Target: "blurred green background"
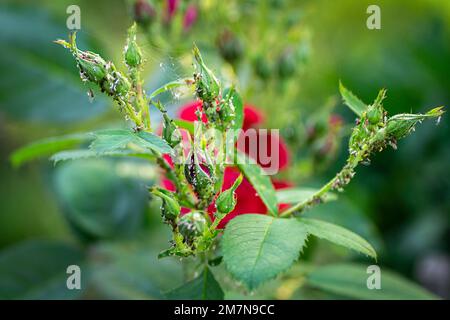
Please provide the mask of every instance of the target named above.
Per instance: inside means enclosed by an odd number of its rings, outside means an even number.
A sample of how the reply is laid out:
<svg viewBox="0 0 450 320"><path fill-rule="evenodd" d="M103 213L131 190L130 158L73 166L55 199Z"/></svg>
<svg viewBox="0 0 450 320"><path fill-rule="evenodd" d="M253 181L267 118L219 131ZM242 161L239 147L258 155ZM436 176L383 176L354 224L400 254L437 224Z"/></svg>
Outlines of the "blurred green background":
<svg viewBox="0 0 450 320"><path fill-rule="evenodd" d="M167 246L169 230L159 222L158 203L150 202L143 186L158 180L154 167L141 160L100 159L62 163L55 166L45 159L14 169L8 158L16 148L40 138L121 125L121 115L109 100L99 94L90 102L71 56L51 41L68 36L66 7L76 3L81 9L80 48L99 52L123 67L121 55L127 29L136 14L133 1L17 1L0 1L0 298L52 297L73 298L79 293L63 291L50 281L58 265L44 263L59 256L62 267L68 260L86 264L90 280L83 298L162 298L162 293L180 284L184 272L176 259L156 260L156 254ZM282 0L260 1L208 1L181 1L172 22L165 22L166 1L152 1L155 14L138 36L147 59L145 71L148 91L164 82L191 75L190 49L194 40L203 51L208 62L225 82L236 82L244 100L265 112L265 127L280 129L289 146L292 164L280 176L299 186L317 186L326 181L344 164L347 154L348 129L356 118L342 104L338 95L338 79L368 104L382 87L389 89L385 107L390 113L421 112L438 105L450 106L450 2L437 0L399 1L294 1ZM370 166L358 168L356 177L336 202L317 207L308 214L342 225L362 235L374 245L380 255L379 264L415 281L443 298L450 297L449 219L450 215L450 172L449 121L446 113L438 126L432 121L421 124L414 134L400 142L398 151L388 150L375 156ZM339 298L339 295L318 292L297 283L296 267L290 273L253 293L256 298ZM308 265L345 261L368 261L336 246L312 240L302 259ZM368 30L366 9L372 3L381 7L381 30ZM228 298L248 297L224 275L220 280L227 288ZM184 13L190 5L196 6L197 17L191 27L183 27ZM172 113L190 98L169 95L165 97ZM10 267L25 261L36 262L31 275ZM330 115L338 116L345 123L335 132L329 123ZM22 276L20 285L11 286L12 277Z"/></svg>

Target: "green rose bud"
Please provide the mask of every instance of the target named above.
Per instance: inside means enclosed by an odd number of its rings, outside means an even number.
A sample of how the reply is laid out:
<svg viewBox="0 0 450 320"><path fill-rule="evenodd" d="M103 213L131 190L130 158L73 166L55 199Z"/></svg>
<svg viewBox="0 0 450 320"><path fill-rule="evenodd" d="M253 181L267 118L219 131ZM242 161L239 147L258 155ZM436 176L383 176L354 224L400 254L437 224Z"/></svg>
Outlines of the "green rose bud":
<svg viewBox="0 0 450 320"><path fill-rule="evenodd" d="M193 52L196 64L195 64L197 72L194 75L197 96L204 101L211 102L217 98L220 92L220 87L219 82L212 72L204 63L199 50L194 44Z"/></svg>
<svg viewBox="0 0 450 320"><path fill-rule="evenodd" d="M240 59L243 53L243 46L240 40L229 30L225 30L219 37L217 41L217 45L220 53L224 60L230 63L234 63Z"/></svg>
<svg viewBox="0 0 450 320"><path fill-rule="evenodd" d="M215 193L214 190L215 179L212 175L214 171L214 169L212 165L205 163L200 164L198 160L198 156L196 152L192 152L189 157L189 163L185 165L184 169L186 178L188 182L193 188L195 192L200 199L205 200L208 204L213 198Z"/></svg>
<svg viewBox="0 0 450 320"><path fill-rule="evenodd" d="M98 83L104 79L107 73L106 68L106 62L99 55L89 52L79 52L77 55L77 61L78 67L80 71L80 75L83 80L88 80L92 82Z"/></svg>
<svg viewBox="0 0 450 320"><path fill-rule="evenodd" d="M370 107L368 111L367 112L367 119L368 119L370 124L375 125L381 122L382 121L383 113L383 111L379 109L381 108Z"/></svg>
<svg viewBox="0 0 450 320"><path fill-rule="evenodd" d="M220 216L225 215L234 210L234 209L236 205L236 197L235 192L237 188L241 183L243 179L242 173L235 181L232 186L228 189L224 191L217 197L216 202L217 213L219 217Z"/></svg>
<svg viewBox="0 0 450 320"><path fill-rule="evenodd" d="M374 125L379 124L383 122L383 118L385 111L382 104L383 101L386 97L386 89L381 89L378 94L373 104L369 106L367 112L366 111L366 116L370 124Z"/></svg>
<svg viewBox="0 0 450 320"><path fill-rule="evenodd" d="M55 43L59 44L71 51L77 61L77 65L80 71L80 75L83 81L89 81L99 83L104 80L108 72L108 65L106 61L99 55L89 51L83 51L78 49L76 45L76 34L75 32L69 35L69 42L62 40L56 40Z"/></svg>
<svg viewBox="0 0 450 320"><path fill-rule="evenodd" d="M145 0L137 0L134 5L134 20L140 25L146 28L147 27L156 19L156 12L154 8Z"/></svg>
<svg viewBox="0 0 450 320"><path fill-rule="evenodd" d="M112 73L112 77L111 81L108 82L109 90L105 90L108 92L113 96L117 96L121 97L126 95L130 90L131 89L131 85L128 79L119 72L116 71Z"/></svg>
<svg viewBox="0 0 450 320"><path fill-rule="evenodd" d="M294 75L296 71L297 67L297 63L295 54L291 51L287 51L284 53L279 57L277 66L279 78L288 78Z"/></svg>
<svg viewBox="0 0 450 320"><path fill-rule="evenodd" d="M398 114L391 117L387 120L387 124L386 129L387 135L396 138L394 139L399 139L407 135L412 131L413 131L416 124L428 118L432 118L439 117L444 113L443 107L438 107L429 111L425 114Z"/></svg>
<svg viewBox="0 0 450 320"><path fill-rule="evenodd" d="M135 23L129 28L128 33L127 43L124 50L124 55L126 64L130 67L136 68L140 66L142 62L142 54L140 49L136 41L136 23Z"/></svg>
<svg viewBox="0 0 450 320"><path fill-rule="evenodd" d="M79 50L76 45L76 34L72 33L69 38L70 43L63 40L57 40L55 42L71 50L77 62L77 65L80 71L80 75L83 80L95 83L100 87L102 91L115 98L120 98L126 95L131 88L130 83L127 78L118 71L116 69L113 63L107 62L99 55L92 52Z"/></svg>
<svg viewBox="0 0 450 320"><path fill-rule="evenodd" d="M167 190L162 189L158 188L159 189L152 189L151 192L154 195L162 199L161 212L161 213L163 217L166 221L175 221L180 214L181 210L181 208L178 202L175 198L173 193Z"/></svg>
<svg viewBox="0 0 450 320"><path fill-rule="evenodd" d="M262 79L268 79L270 76L272 71L270 66L267 60L261 55L254 60L254 68L256 75Z"/></svg>
<svg viewBox="0 0 450 320"><path fill-rule="evenodd" d="M195 239L197 237L203 234L207 226L207 222L203 214L199 212L191 212L184 215L179 219L178 226L178 230L183 237L185 242L192 243Z"/></svg>

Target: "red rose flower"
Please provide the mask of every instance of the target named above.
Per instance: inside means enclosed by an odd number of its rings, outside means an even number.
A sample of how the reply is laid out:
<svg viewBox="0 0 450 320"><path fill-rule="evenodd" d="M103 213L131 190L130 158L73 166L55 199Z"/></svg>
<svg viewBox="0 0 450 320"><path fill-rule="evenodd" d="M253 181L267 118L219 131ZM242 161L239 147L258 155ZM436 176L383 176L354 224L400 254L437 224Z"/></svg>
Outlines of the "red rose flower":
<svg viewBox="0 0 450 320"><path fill-rule="evenodd" d="M249 181L245 177L236 191L237 202L234 210L227 215L221 222L218 227L223 228L229 220L240 214L254 213L267 214L267 208ZM265 137L257 131L258 146L262 138L267 138L268 150L271 150L271 143L276 142L278 149L279 156L278 161L278 170L281 170L287 166L289 161L289 154L285 142L278 136L273 136L269 132ZM246 104L244 107L244 112L243 131L257 127L263 120L262 114L253 106ZM179 112L179 118L183 120L193 122L197 120L195 111L203 105L200 101L188 103L182 107ZM224 180L222 190L229 189L239 175L239 169L232 167L226 167L224 175ZM280 189L287 188L292 186L289 182L272 180L275 189ZM173 184L170 180L163 178L162 183L165 188L172 191L175 189ZM249 155L249 148L248 141L244 141L247 143L240 143L241 150ZM213 214L215 211L215 205L213 202L208 209L212 219L214 219ZM280 210L286 208L287 204L280 204ZM203 113L201 121L206 122L206 117ZM172 164L170 157L166 156L167 161ZM265 167L258 159L254 159L263 167ZM187 209L182 209L184 213L190 211ZM238 139L244 138L242 135Z"/></svg>

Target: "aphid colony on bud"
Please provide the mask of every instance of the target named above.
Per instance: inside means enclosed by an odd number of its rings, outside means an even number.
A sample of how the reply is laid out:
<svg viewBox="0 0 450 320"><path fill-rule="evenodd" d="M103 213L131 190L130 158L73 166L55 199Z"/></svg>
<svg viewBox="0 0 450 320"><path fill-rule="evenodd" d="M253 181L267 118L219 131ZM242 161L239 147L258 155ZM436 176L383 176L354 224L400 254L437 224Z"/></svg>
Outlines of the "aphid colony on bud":
<svg viewBox="0 0 450 320"><path fill-rule="evenodd" d="M62 40L55 41L58 43L71 50L76 60L80 72L80 76L83 81L89 81L95 83L100 87L101 91L106 93L114 98L120 100L127 95L131 87L130 83L127 78L118 71L116 69L112 62L107 62L98 54L88 51L82 51L77 48L76 43L76 35L74 32L70 37L70 43Z"/></svg>
<svg viewBox="0 0 450 320"><path fill-rule="evenodd" d="M444 112L442 107L438 107L431 110L424 114L398 114L388 118L387 112L383 107L382 103L386 95L386 90L382 89L372 105L367 106L344 87L341 82L340 90L346 104L359 116L353 129L349 141L349 156L342 170L335 175L332 179L306 200L300 202L281 213L281 216L288 216L295 213L299 213L316 204L324 200L324 196L331 190L343 191L343 187L349 183L355 174L355 169L360 163L365 164L370 164L370 154L381 151L389 145L396 149L398 140L404 137L414 130L415 125L428 118L439 118Z"/></svg>
<svg viewBox="0 0 450 320"><path fill-rule="evenodd" d="M160 188L154 188L149 191L162 200L161 210L161 214L165 222L170 224L175 228L176 221L181 212L181 208L173 193L167 190Z"/></svg>
<svg viewBox="0 0 450 320"><path fill-rule="evenodd" d="M388 146L391 146L395 151L397 148L397 141L406 136L414 130L415 125L427 118L434 117L439 117L443 112L442 107L435 108L424 114L398 114L388 118L387 112L383 107L382 103L386 96L386 90L382 89L372 105L368 106L367 110L363 112L355 124L357 124L353 129L349 142L349 157L346 165L341 172L337 174L335 180L333 181L332 188L341 191L343 186L348 184L355 174L354 169L360 163L368 165L370 162L370 155L376 152L380 152Z"/></svg>
<svg viewBox="0 0 450 320"><path fill-rule="evenodd" d="M133 68L137 68L141 65L142 61L142 54L140 49L136 41L136 24L133 24L130 28L128 32L128 36L126 45L124 49L124 54L125 62L129 67Z"/></svg>
<svg viewBox="0 0 450 320"><path fill-rule="evenodd" d="M181 217L178 224L178 230L183 237L185 242L189 245L193 244L196 239L204 233L207 227L207 222L203 214L199 212L194 211L186 214Z"/></svg>
<svg viewBox="0 0 450 320"><path fill-rule="evenodd" d="M137 91L137 78L138 68L142 62L142 56L139 48L136 42L136 24L129 29L127 44L124 50L125 63L129 69L130 78L118 71L113 63L109 61L105 61L100 55L89 51L83 51L77 48L76 41L76 33L72 33L69 37L69 42L62 40L54 41L70 50L75 58L80 74L82 81L88 81L98 86L102 92L112 97L119 105L126 118L134 121L136 125L135 129L140 131L143 127L143 117L142 113L144 108L145 100L142 99L138 102L137 96L142 96L143 91Z"/></svg>
<svg viewBox="0 0 450 320"><path fill-rule="evenodd" d="M188 155L188 163L184 166L185 176L188 182L192 187L198 198L200 200L199 207L206 207L210 204L214 197L216 192L215 188L216 178L215 174L216 174L214 166L207 153L194 148L194 150ZM202 162L198 159L202 157Z"/></svg>
<svg viewBox="0 0 450 320"><path fill-rule="evenodd" d="M209 123L214 125L225 131L234 123L235 115L235 107L233 101L233 97L235 93L234 87L223 93L223 99L220 98L220 83L213 73L205 64L201 56L198 48L194 46L193 52L195 60L195 66L194 81L196 89L196 94L199 99L202 100L202 108ZM202 117L198 114L199 119Z"/></svg>

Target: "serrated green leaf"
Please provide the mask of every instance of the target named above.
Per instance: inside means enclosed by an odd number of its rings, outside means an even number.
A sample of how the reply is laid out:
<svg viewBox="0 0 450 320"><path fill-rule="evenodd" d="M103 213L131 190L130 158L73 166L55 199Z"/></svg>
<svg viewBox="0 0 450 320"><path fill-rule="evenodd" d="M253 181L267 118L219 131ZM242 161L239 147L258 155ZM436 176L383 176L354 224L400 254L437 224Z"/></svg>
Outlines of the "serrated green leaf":
<svg viewBox="0 0 450 320"><path fill-rule="evenodd" d="M288 204L302 202L308 199L314 195L318 190L311 188L288 188L286 189L277 190L276 193L277 199L279 204L283 203L284 204ZM337 199L337 195L332 193L327 193L324 198L324 202L332 201Z"/></svg>
<svg viewBox="0 0 450 320"><path fill-rule="evenodd" d="M185 299L192 300L224 300L224 292L208 267L206 267L203 271L198 277L167 293L166 294L166 298L174 300L181 300Z"/></svg>
<svg viewBox="0 0 450 320"><path fill-rule="evenodd" d="M343 197L338 201L325 203L311 208L302 214L301 216L305 218L311 218L326 221L341 226L354 232L366 239L377 251L382 249L384 245L377 227L374 223L359 207L355 205L345 197ZM352 251L353 254L359 254L359 253Z"/></svg>
<svg viewBox="0 0 450 320"><path fill-rule="evenodd" d="M70 245L63 243L51 241L38 241L34 240L18 244L8 248L0 252L0 299L74 299L80 296L84 292L89 274L84 267L85 257L83 253L78 249ZM67 267L71 265L78 265L81 269L81 290L69 290L66 283L68 276Z"/></svg>
<svg viewBox="0 0 450 320"><path fill-rule="evenodd" d="M144 150L152 150L161 153L171 153L172 149L164 140L152 133L146 132L138 132L136 133L129 130L124 130L117 129L113 130L103 130L95 132L94 134L96 138L89 147L97 153L107 153L128 148L133 145Z"/></svg>
<svg viewBox="0 0 450 320"><path fill-rule="evenodd" d="M53 137L40 140L34 142L18 149L10 156L10 161L14 167L18 167L32 160L43 157L49 156L54 153L63 150L71 148L91 139L93 138L88 134L73 134L57 137Z"/></svg>
<svg viewBox="0 0 450 320"><path fill-rule="evenodd" d="M144 146L160 153L172 153L172 149L166 141L162 139L158 136L152 133L142 131L135 134L147 143L145 144L141 144Z"/></svg>
<svg viewBox="0 0 450 320"><path fill-rule="evenodd" d="M54 162L55 164L61 161L74 160L90 158L94 157L98 157L101 155L100 154L92 150L88 149L75 149L77 150L72 150L62 151L55 154L50 157L50 160Z"/></svg>
<svg viewBox="0 0 450 320"><path fill-rule="evenodd" d="M298 218L299 222L303 224L308 233L309 233L320 238L362 253L374 258L377 259L377 255L374 249L368 242L358 235L340 226L323 221L315 219L305 218Z"/></svg>
<svg viewBox="0 0 450 320"><path fill-rule="evenodd" d="M353 112L359 116L361 116L362 112L366 110L368 106L344 86L340 80L339 85L339 90L344 102Z"/></svg>
<svg viewBox="0 0 450 320"><path fill-rule="evenodd" d="M223 258L227 268L232 275L238 280L243 282L249 289L253 289L257 287L261 284L273 278L290 267L298 257L304 245L307 238L307 232L303 225L296 219L289 219L275 218L267 215L251 214L244 214L236 217L229 222L224 232L222 242Z"/></svg>
<svg viewBox="0 0 450 320"><path fill-rule="evenodd" d="M111 152L98 153L90 149L76 149L72 150L62 151L55 154L50 157L50 160L54 162L55 164L61 161L75 160L82 159L102 157L122 157L120 156L139 157L137 158L143 157L148 158L153 156L145 153L136 153L135 151L126 149L120 150L111 151Z"/></svg>
<svg viewBox="0 0 450 320"><path fill-rule="evenodd" d="M94 133L96 139L91 143L90 148L97 153L111 152L114 151L127 148L129 144L133 142L134 138L131 131L125 130L102 130Z"/></svg>
<svg viewBox="0 0 450 320"><path fill-rule="evenodd" d="M320 267L310 273L307 277L307 283L311 286L343 296L358 299L377 299L396 300L435 299L438 298L426 290L395 273L391 271L381 268L381 289L369 289L367 285L368 278L373 274L367 271L367 265L348 263L346 264L337 264Z"/></svg>
<svg viewBox="0 0 450 320"><path fill-rule="evenodd" d="M261 199L267 207L270 214L276 216L278 213L278 205L276 193L270 178L269 176L264 174L263 169L251 159L239 152L237 154L237 165L241 171L250 182L257 192Z"/></svg>

